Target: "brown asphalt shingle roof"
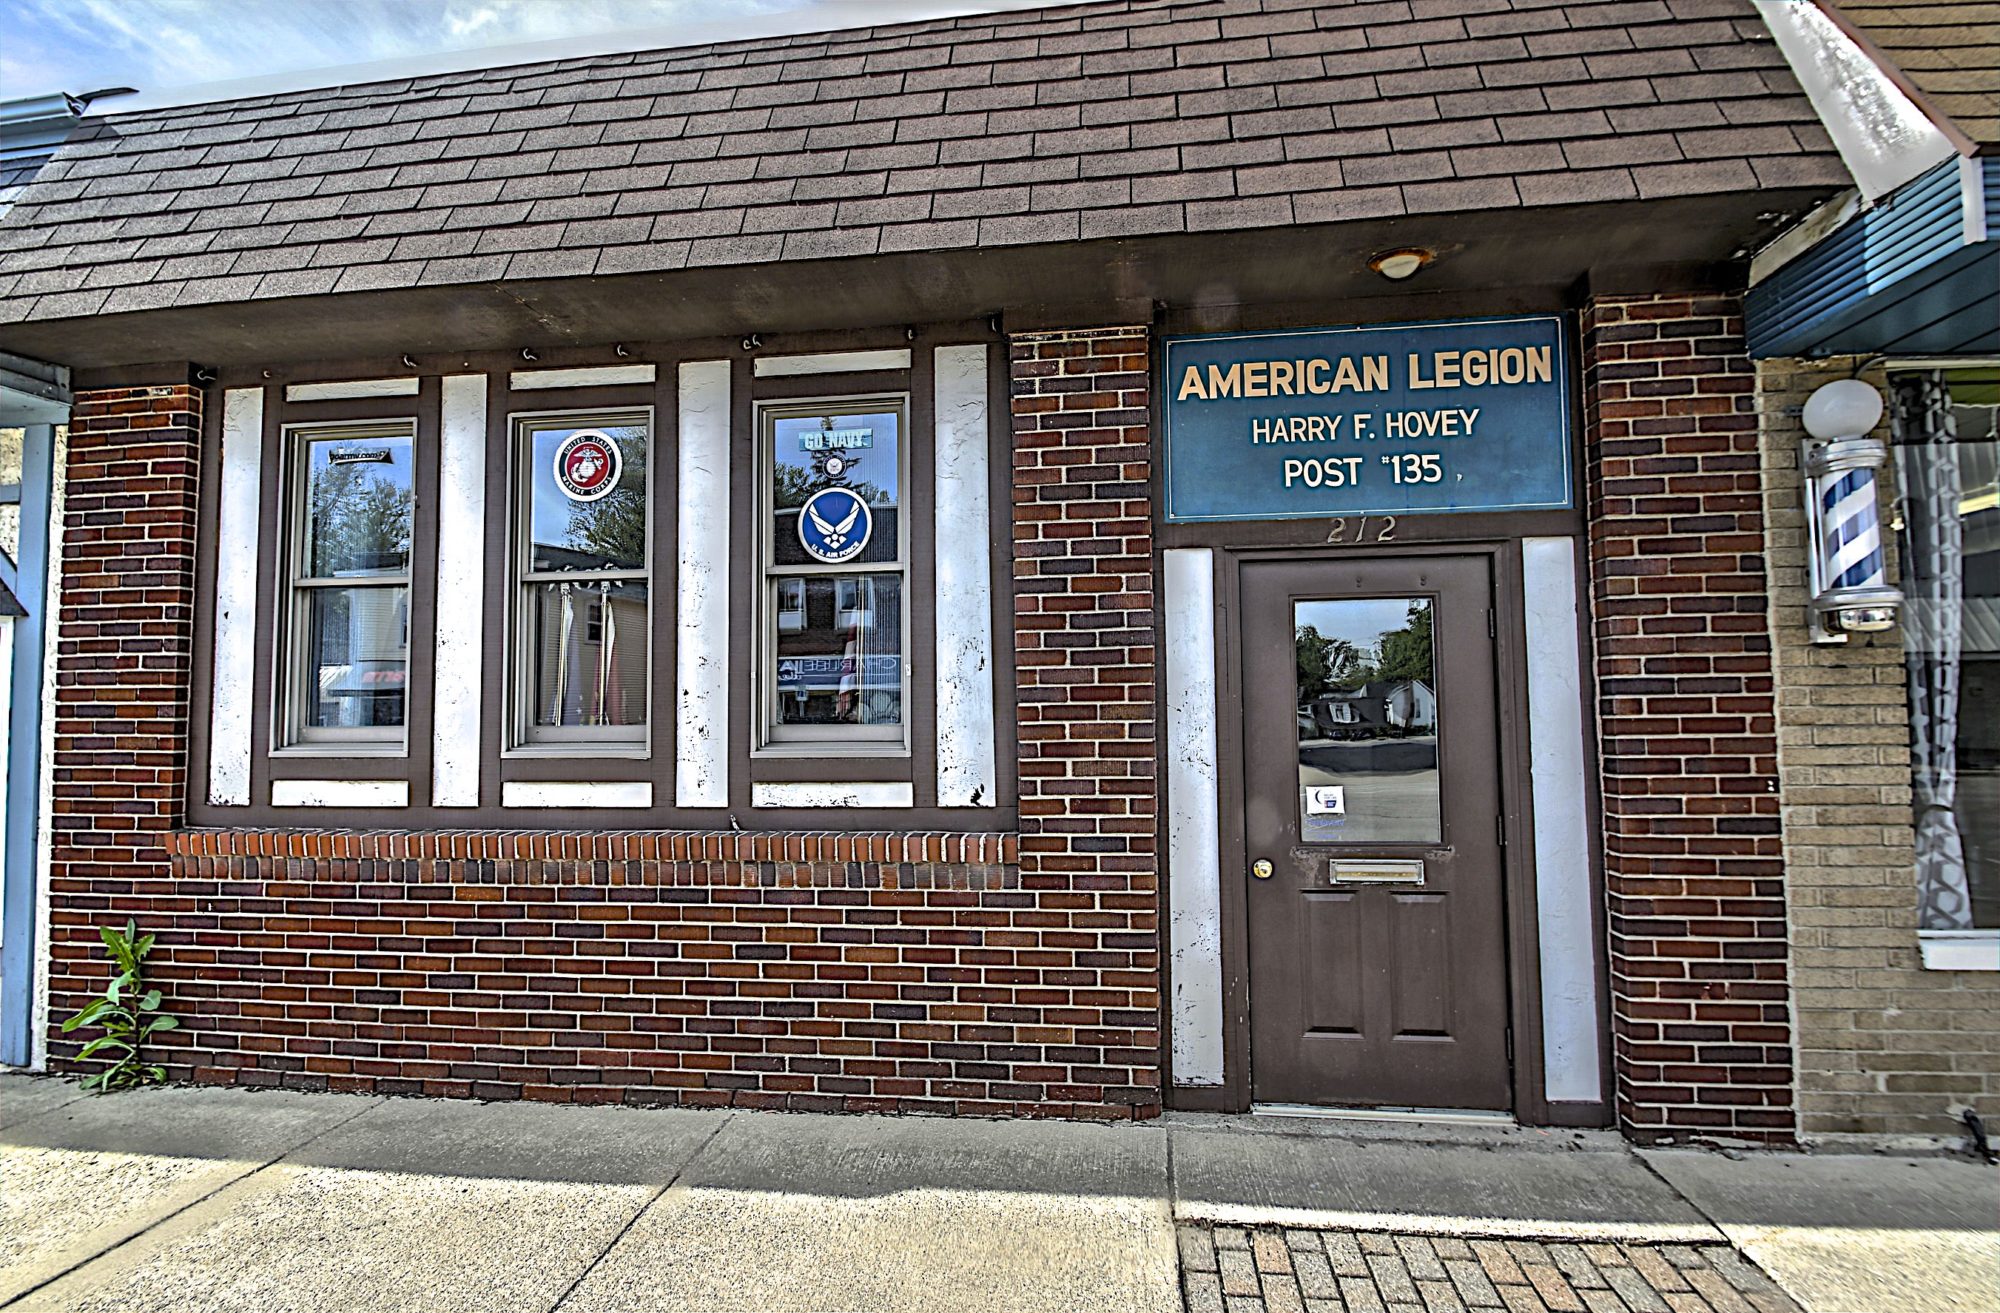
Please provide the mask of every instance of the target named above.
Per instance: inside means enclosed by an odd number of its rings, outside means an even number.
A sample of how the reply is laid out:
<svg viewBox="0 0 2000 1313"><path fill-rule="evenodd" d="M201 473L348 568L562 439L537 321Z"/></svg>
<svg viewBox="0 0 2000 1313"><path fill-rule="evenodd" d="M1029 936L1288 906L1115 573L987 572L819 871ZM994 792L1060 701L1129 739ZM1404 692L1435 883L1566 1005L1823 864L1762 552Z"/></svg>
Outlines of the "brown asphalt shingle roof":
<svg viewBox="0 0 2000 1313"><path fill-rule="evenodd" d="M1106 3L512 67L164 110L88 122L0 222L0 323L348 291L1329 222L1358 218L1846 184L1837 156L1748 0L1333 0L1121 0Z"/></svg>
<svg viewBox="0 0 2000 1313"><path fill-rule="evenodd" d="M1949 115L1974 142L2000 146L2000 3L1926 3L1921 0L1840 0L1836 8L1919 88L1936 108Z"/></svg>

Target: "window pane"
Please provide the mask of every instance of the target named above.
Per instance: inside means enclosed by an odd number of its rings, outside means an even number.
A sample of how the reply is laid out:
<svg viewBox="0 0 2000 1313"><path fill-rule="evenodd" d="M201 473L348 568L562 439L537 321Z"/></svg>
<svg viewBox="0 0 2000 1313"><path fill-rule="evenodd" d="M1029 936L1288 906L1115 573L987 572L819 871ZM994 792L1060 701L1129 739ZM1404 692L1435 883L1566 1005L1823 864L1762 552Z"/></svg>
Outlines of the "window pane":
<svg viewBox="0 0 2000 1313"><path fill-rule="evenodd" d="M1323 599L1295 603L1300 833L1306 843L1392 843L1441 841L1438 769L1438 731L1433 662L1431 599Z"/></svg>
<svg viewBox="0 0 2000 1313"><path fill-rule="evenodd" d="M893 412L783 417L774 420L771 504L774 516L771 537L774 564L781 566L829 563L880 564L899 560L899 415ZM854 554L832 562L808 552L800 539L800 522L804 505L816 493L836 486L854 492L869 508L866 545ZM853 502L839 499L849 509Z"/></svg>
<svg viewBox="0 0 2000 1313"><path fill-rule="evenodd" d="M532 723L538 727L639 727L646 723L650 669L648 657L648 587L642 580L535 583L526 588Z"/></svg>
<svg viewBox="0 0 2000 1313"><path fill-rule="evenodd" d="M303 724L311 728L396 727L404 724L408 650L409 589L405 585L301 590L306 609L306 685L301 695Z"/></svg>
<svg viewBox="0 0 2000 1313"><path fill-rule="evenodd" d="M537 573L613 569L636 570L646 568L648 431L644 423L595 421L532 430L527 443L531 539L529 568Z"/></svg>
<svg viewBox="0 0 2000 1313"><path fill-rule="evenodd" d="M309 439L306 443L306 577L329 578L405 573L409 563L413 493L412 439L408 435L365 437L339 436Z"/></svg>
<svg viewBox="0 0 2000 1313"><path fill-rule="evenodd" d="M1949 375L1952 427L1900 443L1895 450L1904 516L1900 542L1906 607L1903 628L1912 707L1914 790L1919 865L1955 886L1961 871L1968 896L1973 927L2000 927L2000 374Z"/></svg>
<svg viewBox="0 0 2000 1313"><path fill-rule="evenodd" d="M901 725L902 576L894 574L778 578L773 581L776 606L775 715L778 725Z"/></svg>

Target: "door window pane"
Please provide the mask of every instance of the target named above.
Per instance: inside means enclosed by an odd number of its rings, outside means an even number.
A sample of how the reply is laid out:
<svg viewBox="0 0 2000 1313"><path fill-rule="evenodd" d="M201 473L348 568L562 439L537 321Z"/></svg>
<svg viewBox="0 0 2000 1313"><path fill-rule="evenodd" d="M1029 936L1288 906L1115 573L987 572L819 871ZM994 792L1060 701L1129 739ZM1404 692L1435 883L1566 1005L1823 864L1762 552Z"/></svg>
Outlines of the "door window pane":
<svg viewBox="0 0 2000 1313"><path fill-rule="evenodd" d="M527 588L533 724L538 727L561 728L644 725L646 718L648 682L648 588L644 580L535 583Z"/></svg>
<svg viewBox="0 0 2000 1313"><path fill-rule="evenodd" d="M373 575L398 575L408 572L413 499L412 438L406 434L386 436L330 436L306 442L307 481L305 515L307 537L304 575L309 578L346 578Z"/></svg>
<svg viewBox="0 0 2000 1313"><path fill-rule="evenodd" d="M305 726L313 729L394 727L403 725L409 638L409 587L400 585L306 589L307 688L300 702Z"/></svg>
<svg viewBox="0 0 2000 1313"><path fill-rule="evenodd" d="M777 577L778 623L774 669L775 714L779 725L900 725L902 721L902 577L898 574Z"/></svg>
<svg viewBox="0 0 2000 1313"><path fill-rule="evenodd" d="M1370 598L1302 601L1294 604L1300 837L1304 843L1436 843L1442 840L1438 764L1438 724L1432 636L1433 603L1429 598Z"/></svg>

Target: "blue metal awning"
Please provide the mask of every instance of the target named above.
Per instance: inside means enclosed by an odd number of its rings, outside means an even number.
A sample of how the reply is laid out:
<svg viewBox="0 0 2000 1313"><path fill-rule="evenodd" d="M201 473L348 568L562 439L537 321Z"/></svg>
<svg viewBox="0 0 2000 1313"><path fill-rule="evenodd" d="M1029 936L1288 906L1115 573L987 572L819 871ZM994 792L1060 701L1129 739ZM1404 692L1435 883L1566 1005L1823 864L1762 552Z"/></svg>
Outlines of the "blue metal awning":
<svg viewBox="0 0 2000 1313"><path fill-rule="evenodd" d="M1844 224L1749 291L1746 301L1746 330L1752 356L1759 358L1883 353L1922 357L2000 353L2000 158L1949 159Z"/></svg>

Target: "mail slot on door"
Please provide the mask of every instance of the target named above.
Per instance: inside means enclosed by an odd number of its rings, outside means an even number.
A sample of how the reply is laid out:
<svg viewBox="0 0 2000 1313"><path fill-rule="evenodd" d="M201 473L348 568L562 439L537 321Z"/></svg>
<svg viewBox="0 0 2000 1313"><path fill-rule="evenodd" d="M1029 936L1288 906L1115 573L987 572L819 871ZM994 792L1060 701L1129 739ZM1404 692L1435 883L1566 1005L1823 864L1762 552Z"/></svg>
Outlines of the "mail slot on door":
<svg viewBox="0 0 2000 1313"><path fill-rule="evenodd" d="M1425 863L1420 859L1334 859L1329 862L1328 882L1335 884L1354 883L1376 883L1421 885L1425 878Z"/></svg>

